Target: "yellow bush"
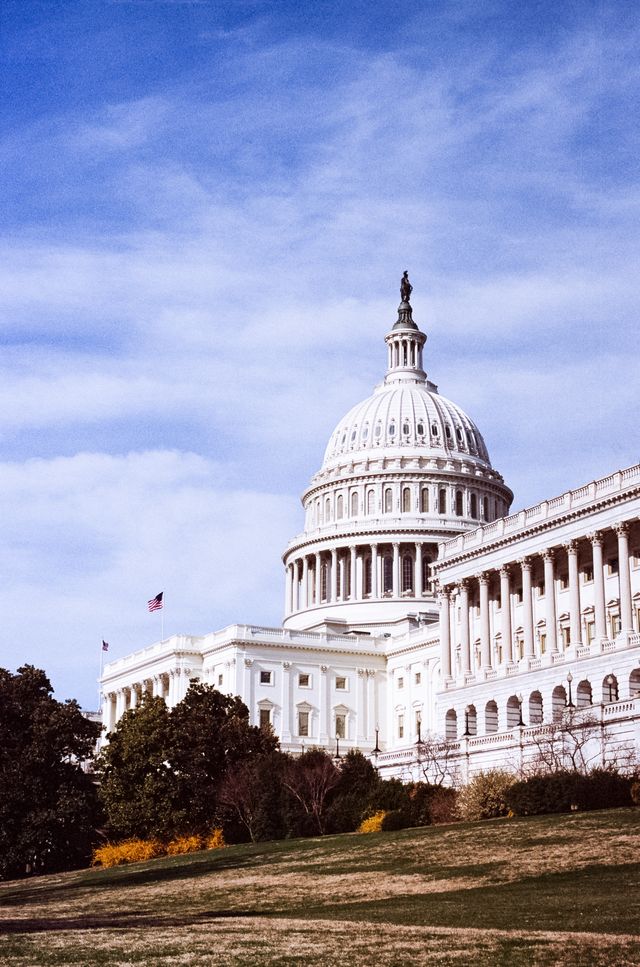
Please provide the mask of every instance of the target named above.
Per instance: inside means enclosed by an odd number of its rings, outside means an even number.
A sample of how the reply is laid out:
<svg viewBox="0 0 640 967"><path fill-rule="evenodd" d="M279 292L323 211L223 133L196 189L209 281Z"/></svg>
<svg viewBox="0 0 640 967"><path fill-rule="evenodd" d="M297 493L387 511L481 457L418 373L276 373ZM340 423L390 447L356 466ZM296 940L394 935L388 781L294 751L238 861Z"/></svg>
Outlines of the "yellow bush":
<svg viewBox="0 0 640 967"><path fill-rule="evenodd" d="M224 838L223 831L221 828L216 828L207 837L205 845L207 849L215 849L225 847L226 845Z"/></svg>
<svg viewBox="0 0 640 967"><path fill-rule="evenodd" d="M203 843L201 837L194 835L185 835L177 837L168 843L165 850L167 855L178 855L197 851L203 848Z"/></svg>
<svg viewBox="0 0 640 967"><path fill-rule="evenodd" d="M92 864L108 868L128 863L144 861L163 854L164 849L161 843L155 840L149 840L131 839L118 844L109 843L94 850Z"/></svg>
<svg viewBox="0 0 640 967"><path fill-rule="evenodd" d="M385 810L381 810L366 819L362 821L357 831L360 833L367 833L380 832L385 818L387 814Z"/></svg>

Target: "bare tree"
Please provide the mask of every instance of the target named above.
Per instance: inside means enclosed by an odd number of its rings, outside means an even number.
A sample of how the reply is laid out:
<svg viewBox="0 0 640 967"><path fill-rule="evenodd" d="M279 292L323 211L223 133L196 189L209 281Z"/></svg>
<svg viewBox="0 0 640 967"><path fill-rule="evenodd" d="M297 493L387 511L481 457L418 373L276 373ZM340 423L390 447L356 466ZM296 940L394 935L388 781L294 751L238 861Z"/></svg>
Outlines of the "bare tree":
<svg viewBox="0 0 640 967"><path fill-rule="evenodd" d="M554 772L564 770L585 774L598 766L631 772L636 765L635 750L615 744L607 728L599 717L589 711L566 709L558 720L538 729L527 737L529 743L535 747L535 753L524 766L524 773Z"/></svg>
<svg viewBox="0 0 640 967"><path fill-rule="evenodd" d="M219 805L228 810L247 830L252 842L256 842L256 825L261 811L264 795L255 763L249 760L240 764L228 772L219 790L218 799Z"/></svg>
<svg viewBox="0 0 640 967"><path fill-rule="evenodd" d="M325 833L325 808L329 795L339 781L340 772L328 754L318 749L312 749L289 762L285 770L284 785L300 805L305 814L311 817L320 835Z"/></svg>
<svg viewBox="0 0 640 967"><path fill-rule="evenodd" d="M416 744L416 751L419 767L426 781L432 785L444 785L457 786L460 777L459 766L456 760L459 751L458 744L434 733L427 733L425 737L421 737Z"/></svg>

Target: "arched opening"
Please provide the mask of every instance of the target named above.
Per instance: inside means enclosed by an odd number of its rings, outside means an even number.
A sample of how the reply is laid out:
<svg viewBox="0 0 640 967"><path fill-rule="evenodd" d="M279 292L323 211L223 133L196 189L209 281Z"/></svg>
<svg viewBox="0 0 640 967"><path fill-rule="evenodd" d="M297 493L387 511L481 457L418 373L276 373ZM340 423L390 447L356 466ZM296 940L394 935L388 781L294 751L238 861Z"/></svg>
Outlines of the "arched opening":
<svg viewBox="0 0 640 967"><path fill-rule="evenodd" d="M438 508L439 514L444 515L446 514L446 488L439 488L438 504Z"/></svg>
<svg viewBox="0 0 640 967"><path fill-rule="evenodd" d="M604 679L602 685L602 703L610 703L618 701L619 692L618 687L618 681L615 675L609 674Z"/></svg>
<svg viewBox="0 0 640 967"><path fill-rule="evenodd" d="M477 501L477 495L473 492L470 496L470 515L473 519L477 519L478 514L477 512L478 508Z"/></svg>
<svg viewBox="0 0 640 967"><path fill-rule="evenodd" d="M321 564L320 576L321 578L321 600L325 601L327 600L328 582L328 564L325 562Z"/></svg>
<svg viewBox="0 0 640 967"><path fill-rule="evenodd" d="M445 719L445 738L448 740L453 740L457 739L457 715L455 709L450 709L446 712Z"/></svg>
<svg viewBox="0 0 640 967"><path fill-rule="evenodd" d="M429 513L429 492L427 487L423 487L421 490L420 501L420 507L421 513Z"/></svg>
<svg viewBox="0 0 640 967"><path fill-rule="evenodd" d="M358 494L354 491L351 495L351 516L354 517L358 515Z"/></svg>
<svg viewBox="0 0 640 967"><path fill-rule="evenodd" d="M410 554L405 554L402 558L402 592L413 592L413 560Z"/></svg>
<svg viewBox="0 0 640 967"><path fill-rule="evenodd" d="M582 680L578 685L576 691L576 707L581 708L590 706L593 704L592 695L592 688L591 683L587 680Z"/></svg>
<svg viewBox="0 0 640 967"><path fill-rule="evenodd" d="M513 695L508 698L506 708L506 726L508 730L516 727L520 724L521 718L521 705L518 696Z"/></svg>
<svg viewBox="0 0 640 967"><path fill-rule="evenodd" d="M365 596L370 596L372 592L372 562L371 557L365 557L363 564L363 592Z"/></svg>
<svg viewBox="0 0 640 967"><path fill-rule="evenodd" d="M552 696L552 721L555 722L561 721L564 710L566 706L567 700L566 691L563 685L558 685L553 689Z"/></svg>
<svg viewBox="0 0 640 967"><path fill-rule="evenodd" d="M409 487L404 487L402 493L402 512L407 513L411 511L411 491Z"/></svg>
<svg viewBox="0 0 640 967"><path fill-rule="evenodd" d="M422 564L422 573L421 578L422 582L421 591L423 594L429 590L430 576L430 570L431 562L428 557L423 557Z"/></svg>
<svg viewBox="0 0 640 967"><path fill-rule="evenodd" d="M325 521L331 521L331 503L330 498L326 498L325 503Z"/></svg>
<svg viewBox="0 0 640 967"><path fill-rule="evenodd" d="M384 490L384 509L385 513L391 513L393 508L393 498L392 489L389 487Z"/></svg>
<svg viewBox="0 0 640 967"><path fill-rule="evenodd" d="M640 696L640 668L632 670L629 677L629 697L632 699Z"/></svg>
<svg viewBox="0 0 640 967"><path fill-rule="evenodd" d="M485 707L485 730L486 734L498 732L498 708L497 704L494 700L490 700Z"/></svg>
<svg viewBox="0 0 640 967"><path fill-rule="evenodd" d="M530 694L529 701L529 725L535 725L542 724L543 720L543 700L540 691L536 690Z"/></svg>
<svg viewBox="0 0 640 967"><path fill-rule="evenodd" d="M489 519L489 502L487 497L483 497L483 519L488 522Z"/></svg>
<svg viewBox="0 0 640 967"><path fill-rule="evenodd" d="M477 713L475 705L468 705L465 709L465 733L470 736L474 736L477 735Z"/></svg>
<svg viewBox="0 0 640 967"><path fill-rule="evenodd" d="M463 495L462 491L458 490L455 496L455 508L456 516L463 517Z"/></svg>
<svg viewBox="0 0 640 967"><path fill-rule="evenodd" d="M340 520L343 518L344 510L344 501L342 495L338 495L337 502L337 519Z"/></svg>
<svg viewBox="0 0 640 967"><path fill-rule="evenodd" d="M391 594L393 591L393 560L391 556L388 555L383 558L383 590L385 594Z"/></svg>
<svg viewBox="0 0 640 967"><path fill-rule="evenodd" d="M375 510L375 494L373 489L370 489L367 494L367 515L373 515Z"/></svg>

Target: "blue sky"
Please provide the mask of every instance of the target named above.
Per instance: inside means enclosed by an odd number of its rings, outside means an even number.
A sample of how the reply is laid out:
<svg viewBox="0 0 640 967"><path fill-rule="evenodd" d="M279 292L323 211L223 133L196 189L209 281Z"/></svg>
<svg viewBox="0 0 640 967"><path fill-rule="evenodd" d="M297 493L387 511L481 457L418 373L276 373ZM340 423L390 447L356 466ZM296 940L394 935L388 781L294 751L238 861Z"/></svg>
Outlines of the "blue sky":
<svg viewBox="0 0 640 967"><path fill-rule="evenodd" d="M4 0L0 13L3 77L1 292L0 497L3 509L0 663L13 669L27 660L48 669L58 694L95 707L100 640L107 638L114 658L157 640L159 616L146 614L146 599L165 589L165 631L199 634L236 620L277 625L284 601L280 552L301 526L299 495L318 466L333 425L382 377L386 356L382 338L395 317L401 271L410 269L415 316L429 336L425 361L431 378L479 423L495 465L515 492L514 510L638 461L638 358L640 31L636 4L621 2L318 2L306 4L200 0Z"/></svg>

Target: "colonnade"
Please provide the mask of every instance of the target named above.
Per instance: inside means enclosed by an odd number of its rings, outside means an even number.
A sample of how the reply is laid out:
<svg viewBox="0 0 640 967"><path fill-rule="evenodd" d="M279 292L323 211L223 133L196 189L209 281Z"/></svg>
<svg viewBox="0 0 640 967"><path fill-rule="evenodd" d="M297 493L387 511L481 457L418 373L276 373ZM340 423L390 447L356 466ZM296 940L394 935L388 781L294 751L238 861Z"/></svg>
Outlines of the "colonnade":
<svg viewBox="0 0 640 967"><path fill-rule="evenodd" d="M628 522L622 522L609 531L599 531L502 564L498 569L485 570L451 585L444 584L440 592L440 635L442 670L445 680L462 676L472 678L475 672L490 674L496 663L496 653L492 645L498 637L502 648L500 663L508 666L536 656L536 650L556 654L566 646L577 647L607 639L607 618L604 547L615 533L616 550L619 634L633 633L633 608L631 584ZM562 591L568 591L568 623L565 619L564 641L559 634L558 579L562 573ZM540 603L545 605L534 615L534 578L541 577L538 586ZM582 621L587 610L590 628L585 642ZM584 606L585 586L591 586L588 610ZM479 640L479 662L472 646L472 629L475 641ZM583 578L581 589L579 554L581 559ZM517 635L513 626L518 616ZM459 664L455 659L459 647Z"/></svg>
<svg viewBox="0 0 640 967"><path fill-rule="evenodd" d="M437 549L433 543L396 541L382 544L353 545L302 555L286 565L286 588L285 611L290 614L324 603L365 600L387 597L421 596L429 593L430 577L429 565L436 555Z"/></svg>
<svg viewBox="0 0 640 967"><path fill-rule="evenodd" d="M138 683L133 683L105 693L103 697L103 718L107 732L112 731L118 721L127 710L136 708L145 694L163 698L171 708L180 701L183 696L185 683L190 673L190 669L175 668L165 673L157 674Z"/></svg>

